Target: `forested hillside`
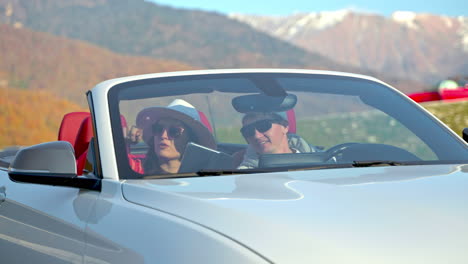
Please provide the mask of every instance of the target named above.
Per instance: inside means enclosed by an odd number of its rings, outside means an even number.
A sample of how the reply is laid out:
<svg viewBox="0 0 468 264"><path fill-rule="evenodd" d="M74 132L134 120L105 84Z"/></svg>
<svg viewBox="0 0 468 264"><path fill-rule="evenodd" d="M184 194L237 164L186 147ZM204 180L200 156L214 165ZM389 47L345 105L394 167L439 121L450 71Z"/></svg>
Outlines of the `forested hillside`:
<svg viewBox="0 0 468 264"><path fill-rule="evenodd" d="M394 86L405 93L426 90L429 83L399 76L393 71L380 72L342 64L336 62L335 56L327 57L306 50L288 42L269 35L243 23L219 13L194 10L173 8L141 0L20 0L0 1L0 23L31 29L37 32L47 32L55 35L89 42L117 53L131 55L173 60L182 62L198 68L294 68L319 69L366 74L376 77ZM343 41L339 38L333 45L340 45ZM316 43L320 46L332 46L326 43Z"/></svg>
<svg viewBox="0 0 468 264"><path fill-rule="evenodd" d="M90 42L118 53L175 60L199 67L210 68L265 67L284 67L345 70L350 71L354 68L340 65L331 60L320 55L308 52L296 46L258 31L247 25L217 13L193 10L177 9L141 0L13 0L0 2L0 22L20 25L39 31ZM9 15L5 16L2 10L7 11Z"/></svg>
<svg viewBox="0 0 468 264"><path fill-rule="evenodd" d="M18 29L6 24L0 24L0 86L8 86L12 88L27 90L47 90L60 97L66 98L83 106L86 104L85 92L101 81L113 78L131 75L140 74L193 69L193 67L179 62L167 60L160 60L147 57L139 57L116 54L103 48L81 41L54 36L48 33L35 32L28 29Z"/></svg>
<svg viewBox="0 0 468 264"><path fill-rule="evenodd" d="M72 111L87 111L85 92L101 81L113 78L137 74L194 69L190 66L179 62L167 60L159 60L151 58L120 55L85 42L58 37L45 33L34 32L28 29L20 29L4 24L0 24L0 125L0 149L12 145L27 145L56 140L59 126L63 115Z"/></svg>
<svg viewBox="0 0 468 264"><path fill-rule="evenodd" d="M57 140L59 126L64 113L75 111L86 111L85 108L69 101L59 98L50 92L40 91L32 93L28 91L11 88L3 87L0 90L0 128L0 149L10 146L17 145L30 145L44 142Z"/></svg>

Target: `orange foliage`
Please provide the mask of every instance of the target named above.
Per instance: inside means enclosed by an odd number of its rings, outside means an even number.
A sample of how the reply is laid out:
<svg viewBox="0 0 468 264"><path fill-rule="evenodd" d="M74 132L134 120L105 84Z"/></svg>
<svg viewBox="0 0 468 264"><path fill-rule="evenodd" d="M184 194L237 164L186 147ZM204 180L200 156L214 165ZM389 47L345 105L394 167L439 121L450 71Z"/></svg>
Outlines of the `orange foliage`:
<svg viewBox="0 0 468 264"><path fill-rule="evenodd" d="M61 99L49 92L43 91L33 92L3 87L0 90L0 128L0 149L10 146L17 145L23 146L36 144L44 142L57 140L59 126L64 114L75 111L88 111L87 109L69 101Z"/></svg>
<svg viewBox="0 0 468 264"><path fill-rule="evenodd" d="M150 58L129 56L116 54L108 50L80 41L57 37L47 33L35 32L28 29L19 29L0 23L0 149L8 146L19 145L25 146L44 142L57 140L58 130L63 114L74 111L87 111L87 105L85 92L101 81L113 78L138 74L192 69L192 67L175 61L161 60Z"/></svg>
<svg viewBox="0 0 468 264"><path fill-rule="evenodd" d="M85 92L101 81L119 77L140 74L193 69L192 67L176 61L162 60L146 57L127 56L114 53L106 49L81 41L54 36L48 33L36 32L26 29L17 29L5 24L0 24L0 74L0 84L7 82L9 87L33 90L46 90L84 106L86 105Z"/></svg>

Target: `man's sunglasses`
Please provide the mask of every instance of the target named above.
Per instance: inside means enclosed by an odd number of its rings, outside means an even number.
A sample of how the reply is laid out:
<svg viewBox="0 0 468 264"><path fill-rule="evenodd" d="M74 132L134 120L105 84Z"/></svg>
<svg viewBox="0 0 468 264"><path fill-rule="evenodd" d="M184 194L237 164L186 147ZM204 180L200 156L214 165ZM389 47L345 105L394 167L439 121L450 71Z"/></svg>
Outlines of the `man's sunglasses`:
<svg viewBox="0 0 468 264"><path fill-rule="evenodd" d="M261 133L264 133L271 129L273 123L282 124L283 124L282 120L261 120L256 122L255 122L245 126L241 128L240 132L241 132L244 138L248 138L254 136L255 134L255 130L256 130Z"/></svg>
<svg viewBox="0 0 468 264"><path fill-rule="evenodd" d="M152 127L153 134L159 135L163 135L162 134L165 129L167 132L168 137L172 138L176 138L182 135L184 131L184 128L179 126L171 125L154 124Z"/></svg>

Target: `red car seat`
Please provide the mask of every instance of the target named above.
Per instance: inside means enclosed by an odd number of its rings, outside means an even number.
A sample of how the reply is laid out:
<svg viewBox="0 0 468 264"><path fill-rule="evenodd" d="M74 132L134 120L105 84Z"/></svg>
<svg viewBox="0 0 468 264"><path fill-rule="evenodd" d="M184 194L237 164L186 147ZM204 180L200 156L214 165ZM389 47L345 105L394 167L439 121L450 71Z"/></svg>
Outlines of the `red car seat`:
<svg viewBox="0 0 468 264"><path fill-rule="evenodd" d="M297 129L296 128L296 122L295 113L294 109L289 109L291 110L286 111L287 118L289 125L289 133L291 133L295 134Z"/></svg>
<svg viewBox="0 0 468 264"><path fill-rule="evenodd" d="M75 144L75 141L82 122L85 118L90 116L90 112L70 112L72 113L65 114L63 118L59 129L58 138L59 141L67 141L71 143L74 148Z"/></svg>
<svg viewBox="0 0 468 264"><path fill-rule="evenodd" d="M198 111L200 118L201 123L203 123L208 129L211 133L213 133L213 129L208 119L204 113L200 111Z"/></svg>
<svg viewBox="0 0 468 264"><path fill-rule="evenodd" d="M89 144L90 141L93 136L91 117L89 116L83 120L79 129L75 140L75 144L74 148L75 152L75 156L78 157L82 154L87 151Z"/></svg>

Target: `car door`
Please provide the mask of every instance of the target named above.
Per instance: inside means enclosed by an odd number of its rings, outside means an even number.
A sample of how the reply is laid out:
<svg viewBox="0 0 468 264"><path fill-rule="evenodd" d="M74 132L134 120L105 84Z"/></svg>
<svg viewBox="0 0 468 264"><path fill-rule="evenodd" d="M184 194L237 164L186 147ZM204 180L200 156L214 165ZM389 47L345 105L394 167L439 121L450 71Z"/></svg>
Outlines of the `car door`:
<svg viewBox="0 0 468 264"><path fill-rule="evenodd" d="M0 171L0 188L5 199L0 205L0 256L2 263L82 263L85 246L85 232L86 220L99 192L79 189L80 188L43 185L28 183L13 182L4 171Z"/></svg>

